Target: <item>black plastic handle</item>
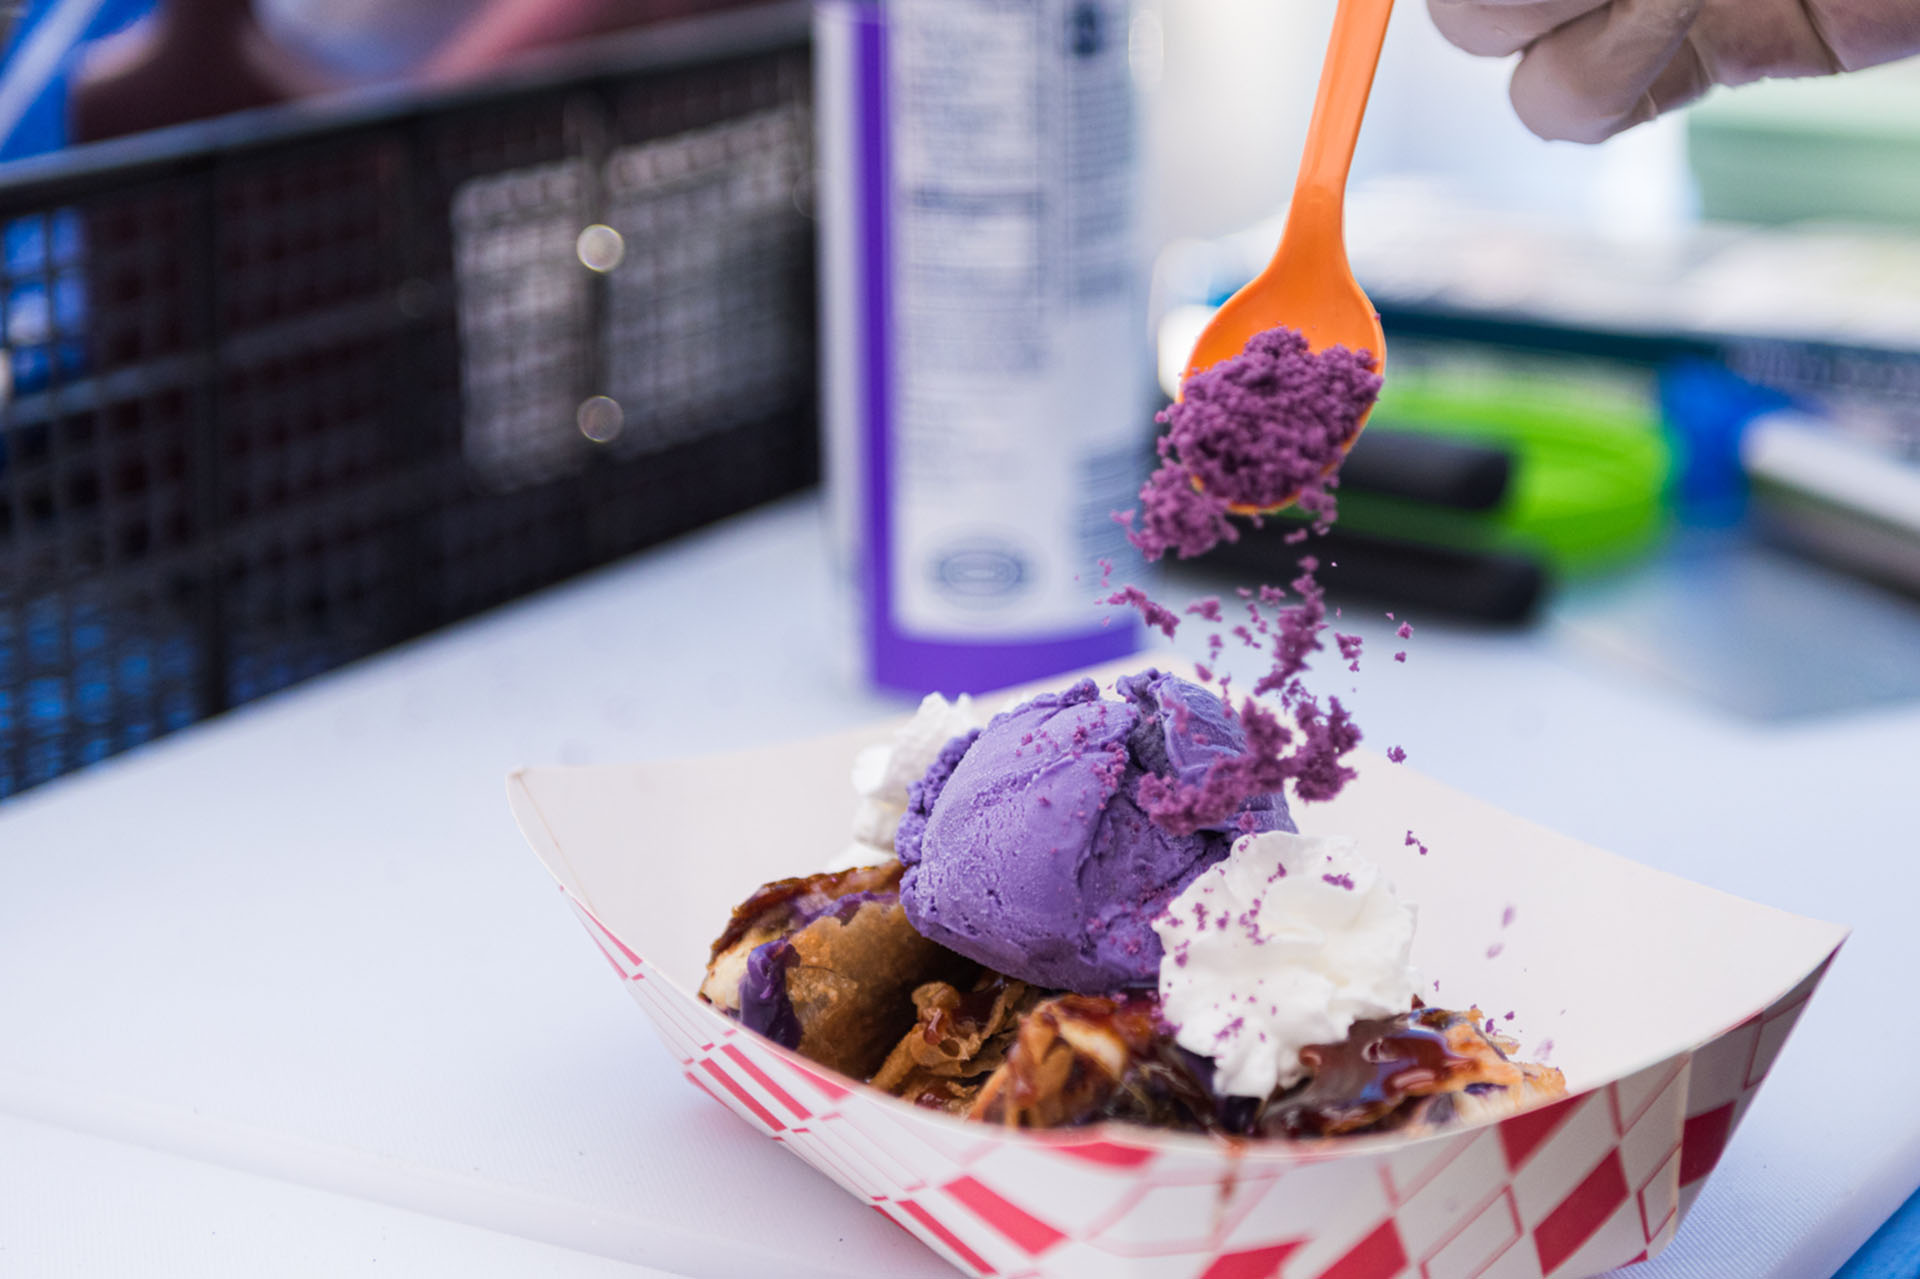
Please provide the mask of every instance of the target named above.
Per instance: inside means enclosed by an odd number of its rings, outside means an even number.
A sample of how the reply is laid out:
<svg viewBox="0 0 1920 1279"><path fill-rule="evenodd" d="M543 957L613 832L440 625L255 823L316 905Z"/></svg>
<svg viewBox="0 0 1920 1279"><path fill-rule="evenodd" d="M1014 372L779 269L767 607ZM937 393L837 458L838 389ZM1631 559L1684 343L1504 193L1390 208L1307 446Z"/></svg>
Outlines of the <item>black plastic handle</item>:
<svg viewBox="0 0 1920 1279"><path fill-rule="evenodd" d="M1508 492L1513 472L1513 456L1499 447L1383 427L1363 430L1340 469L1342 490L1374 493L1464 510L1489 510L1499 505Z"/></svg>
<svg viewBox="0 0 1920 1279"><path fill-rule="evenodd" d="M1275 520L1262 529L1245 529L1239 542L1222 544L1208 556L1210 562L1234 565L1268 580L1290 579L1301 554L1311 553L1320 560L1319 580L1333 596L1367 596L1394 608L1491 623L1514 624L1530 619L1543 593L1547 577L1540 563L1519 555L1443 548L1343 530L1337 526L1324 537L1290 545L1284 535L1299 525Z"/></svg>

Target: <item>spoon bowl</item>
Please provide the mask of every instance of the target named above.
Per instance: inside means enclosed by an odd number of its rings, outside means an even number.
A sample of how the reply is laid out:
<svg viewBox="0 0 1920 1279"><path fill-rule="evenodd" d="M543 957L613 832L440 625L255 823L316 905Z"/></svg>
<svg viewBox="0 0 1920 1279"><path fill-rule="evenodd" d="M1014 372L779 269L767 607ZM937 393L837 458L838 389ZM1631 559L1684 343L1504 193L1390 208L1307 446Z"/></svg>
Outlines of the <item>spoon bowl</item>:
<svg viewBox="0 0 1920 1279"><path fill-rule="evenodd" d="M1300 331L1315 352L1337 345L1370 352L1378 372L1385 371L1385 337L1378 313L1352 274L1344 244L1344 195L1352 157L1392 7L1392 0L1339 0L1292 200L1280 243L1266 268L1221 306L1198 339L1182 380L1242 353L1253 336L1282 325ZM1233 505L1236 514L1259 514L1282 509L1291 499L1268 509Z"/></svg>

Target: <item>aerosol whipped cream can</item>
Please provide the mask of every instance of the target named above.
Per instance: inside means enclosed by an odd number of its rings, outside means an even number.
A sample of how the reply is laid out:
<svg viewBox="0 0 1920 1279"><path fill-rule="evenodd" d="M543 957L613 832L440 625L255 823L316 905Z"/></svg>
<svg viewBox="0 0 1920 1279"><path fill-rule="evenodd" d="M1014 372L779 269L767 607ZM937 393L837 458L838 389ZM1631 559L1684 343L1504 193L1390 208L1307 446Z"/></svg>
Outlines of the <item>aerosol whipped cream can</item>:
<svg viewBox="0 0 1920 1279"><path fill-rule="evenodd" d="M869 679L885 687L953 692L1003 686L1126 654L1139 644L1136 618L1100 603L1100 559L1132 554L1111 514L1131 507L1146 465L1151 364L1144 320L1136 95L1129 57L1130 0L820 0L815 11L824 439L834 534L857 606L857 641Z"/></svg>

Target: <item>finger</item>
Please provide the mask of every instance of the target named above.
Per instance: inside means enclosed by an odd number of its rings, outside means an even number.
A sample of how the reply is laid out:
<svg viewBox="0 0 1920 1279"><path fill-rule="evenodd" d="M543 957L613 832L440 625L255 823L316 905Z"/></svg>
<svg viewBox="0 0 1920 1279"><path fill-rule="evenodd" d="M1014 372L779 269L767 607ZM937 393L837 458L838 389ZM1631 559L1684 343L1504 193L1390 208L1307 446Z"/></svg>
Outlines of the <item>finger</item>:
<svg viewBox="0 0 1920 1279"><path fill-rule="evenodd" d="M1731 4L1709 0L1695 28L1695 39L1715 83L1733 86L1764 78L1826 75L1842 70L1842 62L1816 18L1812 7L1797 0L1737 0ZM1883 13L1892 6L1879 5ZM1822 16L1838 16L1835 11Z"/></svg>
<svg viewBox="0 0 1920 1279"><path fill-rule="evenodd" d="M1481 56L1502 57L1518 52L1541 36L1574 19L1605 4L1608 0L1427 0L1434 25L1446 39L1467 52Z"/></svg>
<svg viewBox="0 0 1920 1279"><path fill-rule="evenodd" d="M1643 118L1629 121L1623 128L1688 104L1702 97L1717 81L1699 53L1700 42L1696 36L1685 41L1673 59L1654 80L1644 100L1647 109Z"/></svg>
<svg viewBox="0 0 1920 1279"><path fill-rule="evenodd" d="M1703 0L1615 0L1605 8L1595 10L1545 35L1530 46L1514 72L1509 92L1516 112L1531 130L1545 139L1597 142L1658 113L1648 93L1680 52L1701 9Z"/></svg>
<svg viewBox="0 0 1920 1279"><path fill-rule="evenodd" d="M1820 40L1840 68L1850 71L1920 54L1920 0L1806 0L1803 7Z"/></svg>

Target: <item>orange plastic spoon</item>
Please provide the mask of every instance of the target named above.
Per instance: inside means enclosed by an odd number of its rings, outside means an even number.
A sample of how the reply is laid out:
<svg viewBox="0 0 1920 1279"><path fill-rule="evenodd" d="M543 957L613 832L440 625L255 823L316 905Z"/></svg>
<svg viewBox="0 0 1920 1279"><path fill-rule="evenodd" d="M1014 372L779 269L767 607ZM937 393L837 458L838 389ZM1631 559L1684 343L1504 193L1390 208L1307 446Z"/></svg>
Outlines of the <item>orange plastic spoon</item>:
<svg viewBox="0 0 1920 1279"><path fill-rule="evenodd" d="M1392 0L1339 0L1294 192L1280 243L1268 266L1220 307L1200 336L1182 379L1241 353L1254 335L1284 324L1301 332L1315 352L1335 344L1372 353L1381 372L1385 365L1385 336L1376 310L1355 279L1348 262L1343 235L1344 195L1354 150L1392 7ZM1255 512L1235 506L1240 514Z"/></svg>

